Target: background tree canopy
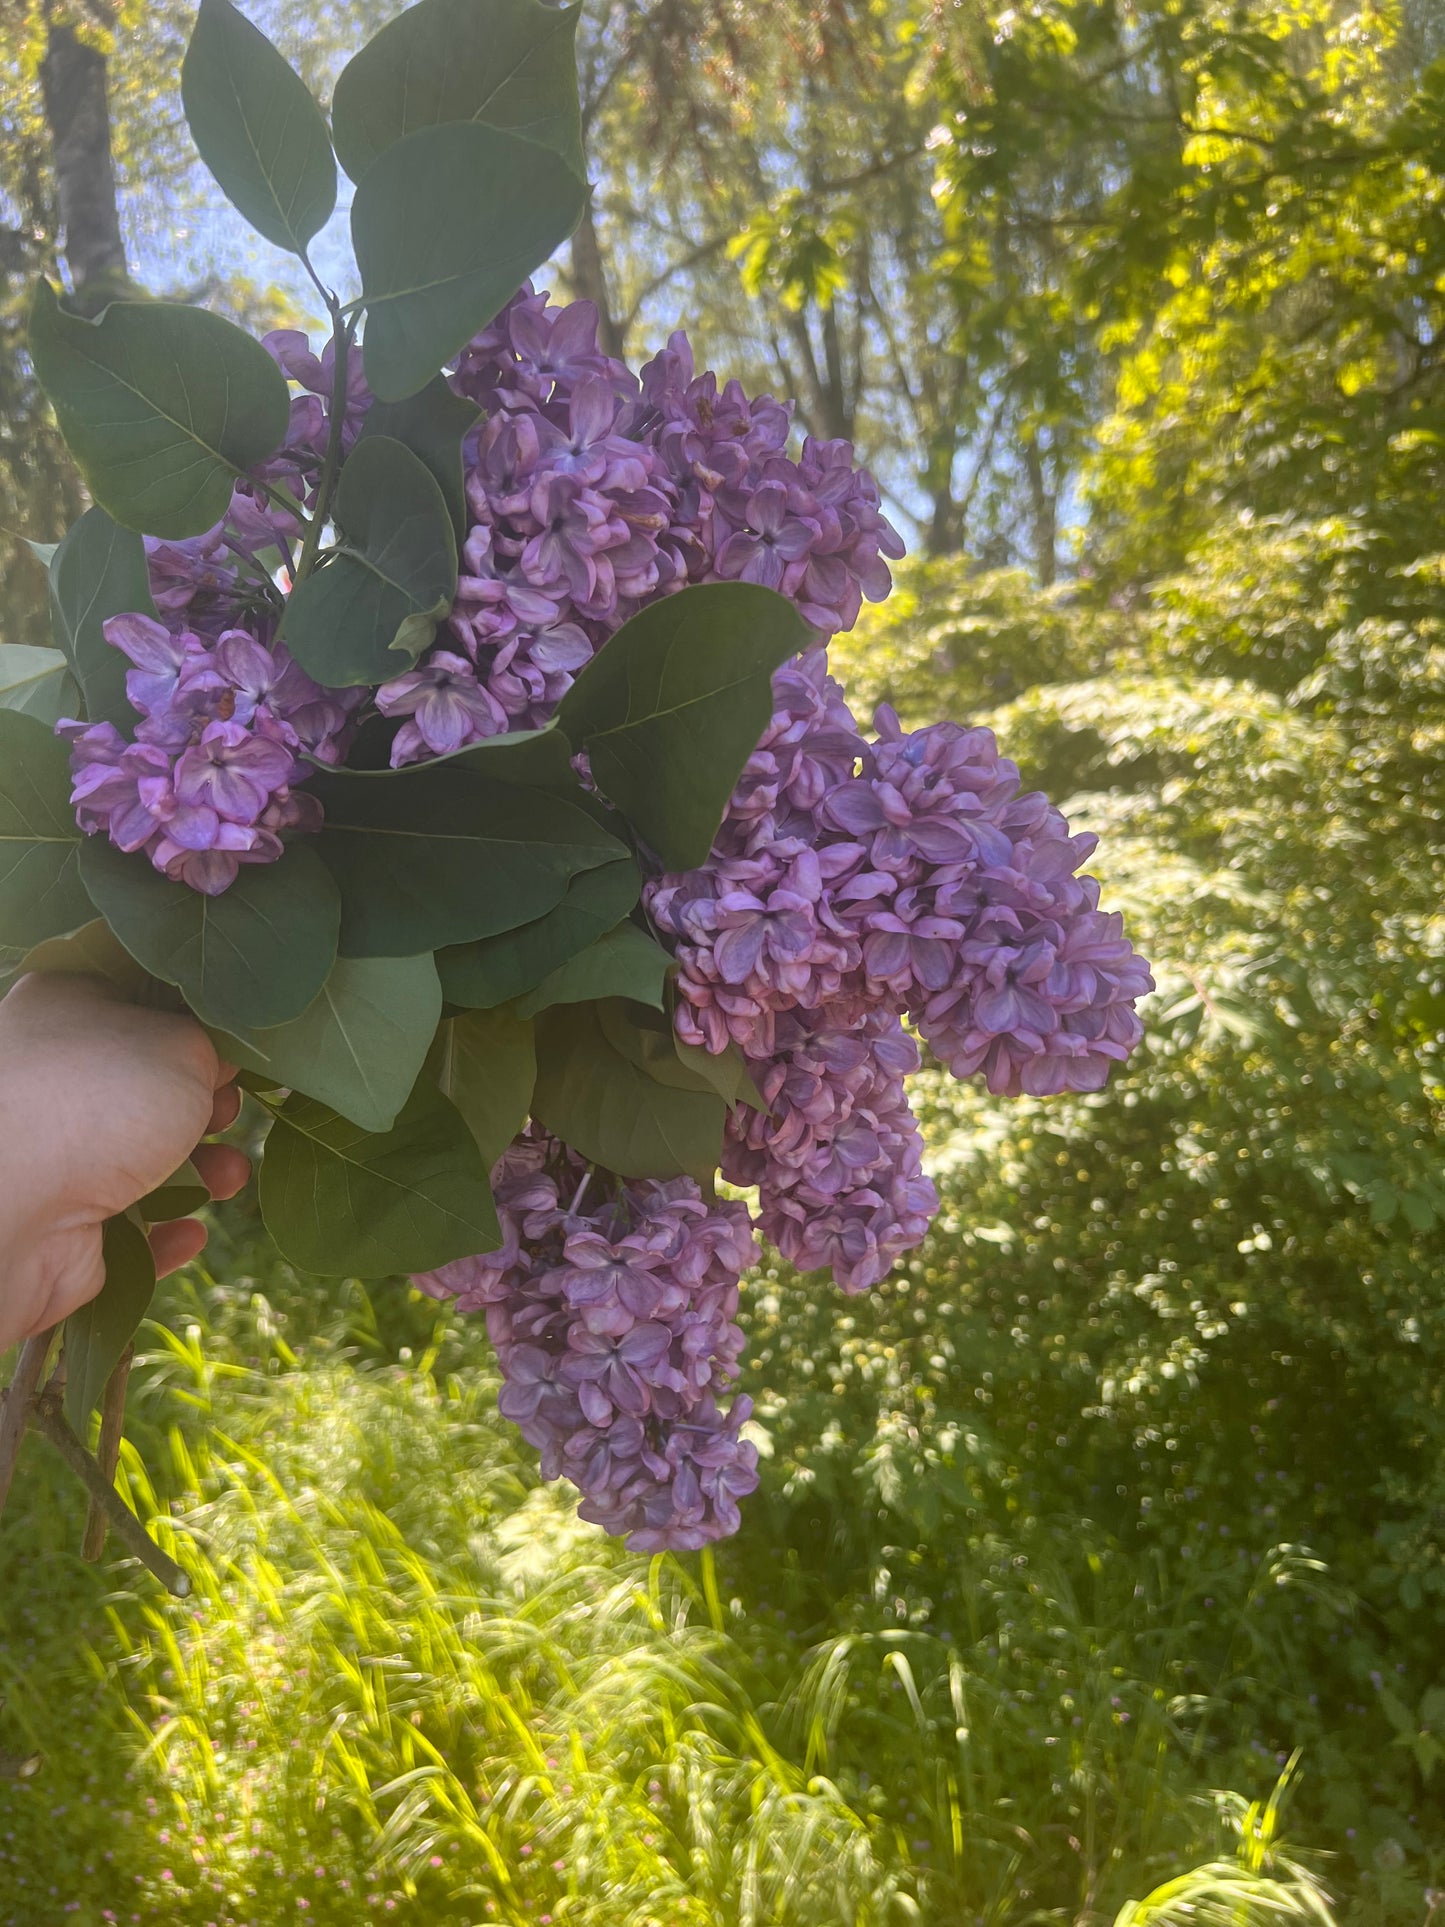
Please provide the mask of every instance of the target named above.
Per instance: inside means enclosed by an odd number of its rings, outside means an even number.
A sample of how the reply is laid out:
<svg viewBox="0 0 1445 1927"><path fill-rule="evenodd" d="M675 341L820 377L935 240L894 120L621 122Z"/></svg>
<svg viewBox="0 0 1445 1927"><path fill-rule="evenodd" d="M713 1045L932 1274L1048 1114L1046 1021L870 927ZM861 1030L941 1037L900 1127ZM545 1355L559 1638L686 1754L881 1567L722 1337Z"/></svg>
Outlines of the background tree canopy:
<svg viewBox="0 0 1445 1927"><path fill-rule="evenodd" d="M800 430L857 439L916 550L893 599L834 652L854 703L991 723L1027 772L1107 839L1112 892L1160 980L1141 1057L1100 1096L1018 1103L921 1080L945 1210L919 1259L866 1300L843 1302L775 1267L755 1281L747 1311L766 1477L742 1535L712 1560L638 1561L603 1547L503 1444L484 1334L430 1305L296 1277L253 1235L171 1288L139 1379L155 1494L210 1576L198 1617L64 1562L76 1532L56 1470L33 1448L0 1588L0 1752L47 1766L0 1789L0 1922L215 1921L464 1922L1105 1921L1160 1888L1130 1919L1320 1917L1319 1882L1350 1922L1426 1922L1445 1887L1445 1281L1444 554L1440 540L1445 38L1433 8L1041 0L1020 8L869 0L592 0L583 17L584 102L597 191L555 285L598 301L612 346L639 350L683 320L710 364L795 400ZM270 258L233 275L227 230L183 159L171 79L191 9L172 1L109 18L75 8L75 32L106 55L130 269L159 290L180 270L232 310L307 311ZM55 258L60 216L40 66L52 13L0 2L0 524L51 540L80 500L30 386L17 319L30 276ZM301 62L328 69L391 7L275 0L252 11ZM0 577L4 639L36 640L41 572L11 544ZM1298 1751L1280 1835L1271 1793Z"/></svg>

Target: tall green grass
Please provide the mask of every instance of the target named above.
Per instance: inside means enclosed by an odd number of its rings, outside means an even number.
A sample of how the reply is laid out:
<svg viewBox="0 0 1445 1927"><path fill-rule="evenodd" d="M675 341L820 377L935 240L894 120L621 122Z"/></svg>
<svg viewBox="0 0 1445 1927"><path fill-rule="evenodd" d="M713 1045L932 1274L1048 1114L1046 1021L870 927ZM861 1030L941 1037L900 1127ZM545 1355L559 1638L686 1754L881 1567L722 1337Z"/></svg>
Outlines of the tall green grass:
<svg viewBox="0 0 1445 1927"><path fill-rule="evenodd" d="M1280 1848L1277 1806L1211 1792L1204 1710L1180 1686L1167 1612L1132 1608L1124 1574L1101 1560L1085 1598L1043 1546L996 1541L964 1568L983 1580L948 1623L899 1623L891 1596L839 1598L815 1625L786 1608L786 1574L753 1544L718 1559L631 1558L578 1520L563 1494L544 1487L494 1411L494 1381L473 1340L427 1306L354 1296L309 1333L263 1297L214 1287L173 1294L171 1325L153 1328L122 1480L132 1501L195 1579L195 1596L175 1603L140 1577L102 1602L58 1547L67 1506L38 1450L27 1465L28 1497L49 1505L33 1525L91 1654L60 1625L23 1631L13 1603L35 1568L6 1580L3 1744L44 1750L48 1764L34 1780L0 1786L0 1924L41 1927L66 1919L231 1927L383 1920L449 1927L484 1921L623 1927L834 1927L836 1923L1225 1922L1332 1919L1317 1874Z"/></svg>

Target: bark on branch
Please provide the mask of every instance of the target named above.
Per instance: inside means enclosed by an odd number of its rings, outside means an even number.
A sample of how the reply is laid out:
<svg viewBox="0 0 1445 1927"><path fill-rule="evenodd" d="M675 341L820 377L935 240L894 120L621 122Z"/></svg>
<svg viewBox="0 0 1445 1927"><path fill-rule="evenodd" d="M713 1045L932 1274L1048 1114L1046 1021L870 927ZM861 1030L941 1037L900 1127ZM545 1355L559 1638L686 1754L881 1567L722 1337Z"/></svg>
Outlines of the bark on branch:
<svg viewBox="0 0 1445 1927"><path fill-rule="evenodd" d="M94 311L125 288L129 277L121 232L111 149L106 56L80 39L73 28L52 24L40 76L45 115L51 138L65 253L79 305Z"/></svg>

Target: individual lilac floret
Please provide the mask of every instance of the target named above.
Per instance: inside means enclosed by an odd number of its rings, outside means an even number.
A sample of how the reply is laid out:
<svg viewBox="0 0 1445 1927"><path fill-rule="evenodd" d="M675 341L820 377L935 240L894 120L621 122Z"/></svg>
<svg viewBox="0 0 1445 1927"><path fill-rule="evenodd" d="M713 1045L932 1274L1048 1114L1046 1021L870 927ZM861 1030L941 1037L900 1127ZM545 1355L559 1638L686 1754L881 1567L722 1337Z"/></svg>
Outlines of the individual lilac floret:
<svg viewBox="0 0 1445 1927"><path fill-rule="evenodd" d="M132 743L113 725L63 722L58 731L70 741L76 817L86 834L105 834L122 851L144 850L157 870L207 895L217 895L233 884L242 864L272 862L282 855L284 831L315 831L322 823L319 803L297 784L307 775L307 757L338 763L361 691L324 691L300 670L282 645L233 627L211 640L187 629L174 634L163 622L141 614L122 614L106 620L102 632L134 665L126 677L127 695L139 718Z"/></svg>
<svg viewBox="0 0 1445 1927"><path fill-rule="evenodd" d="M736 1203L705 1203L692 1179L622 1184L588 1205L587 1192L601 1183L578 1158L534 1128L504 1155L492 1177L504 1242L498 1250L413 1279L433 1297L454 1297L462 1310L484 1309L505 1380L498 1407L539 1451L544 1478L566 1477L582 1492L581 1516L622 1537L633 1550L694 1549L737 1530L739 1499L757 1487L757 1449L739 1435L752 1407L744 1396L723 1411L717 1397L736 1376L743 1340L736 1322L739 1276L757 1257L748 1210Z"/></svg>

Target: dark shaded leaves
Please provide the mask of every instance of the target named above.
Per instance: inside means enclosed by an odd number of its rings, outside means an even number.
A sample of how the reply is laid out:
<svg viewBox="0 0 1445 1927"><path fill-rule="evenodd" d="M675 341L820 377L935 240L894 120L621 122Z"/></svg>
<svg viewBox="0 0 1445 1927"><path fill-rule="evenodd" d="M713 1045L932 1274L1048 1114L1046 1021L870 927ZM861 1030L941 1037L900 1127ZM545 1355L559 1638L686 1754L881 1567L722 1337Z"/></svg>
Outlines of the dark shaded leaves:
<svg viewBox="0 0 1445 1927"><path fill-rule="evenodd" d="M131 728L136 716L126 696L125 678L132 665L124 653L104 640L103 622L123 612L155 616L143 538L133 529L121 527L100 507L92 507L78 518L55 549L48 570L52 633L57 646L66 654L83 696L85 717L89 722L108 721Z"/></svg>
<svg viewBox="0 0 1445 1927"><path fill-rule="evenodd" d="M533 1026L511 1009L469 1012L442 1023L427 1066L429 1076L459 1110L476 1142L488 1171L527 1122L536 1076L536 1062Z"/></svg>
<svg viewBox="0 0 1445 1927"><path fill-rule="evenodd" d="M294 1096L276 1110L260 1172L259 1193L264 1222L285 1257L301 1268L326 1275L374 1278L429 1269L495 1247L501 1237L482 1156L458 1110L434 1087L422 1081L390 1131L371 1135L310 1097Z"/></svg>
<svg viewBox="0 0 1445 1927"><path fill-rule="evenodd" d="M109 1218L103 1229L105 1281L100 1293L66 1321L64 1340L66 1374L63 1409L72 1427L84 1439L90 1414L99 1403L107 1381L149 1308L156 1282L154 1259L145 1234L130 1216Z"/></svg>
<svg viewBox="0 0 1445 1927"><path fill-rule="evenodd" d="M142 853L126 855L98 837L85 840L80 867L91 899L127 950L154 976L178 987L192 1010L204 1023L229 1033L283 1024L300 1015L318 994L335 960L340 911L336 885L311 847L296 843L277 863L243 866L235 882L219 896L209 897L159 874Z"/></svg>
<svg viewBox="0 0 1445 1927"><path fill-rule="evenodd" d="M0 709L0 944L23 949L78 928L94 916L79 870L81 837L70 802L71 779L66 748L40 720L15 711Z"/></svg>
<svg viewBox="0 0 1445 1927"><path fill-rule="evenodd" d="M705 1182L714 1175L720 1154L726 1106L713 1090L672 1088L656 1080L627 1046L635 1026L626 1006L613 1002L563 1006L543 1013L537 1020L538 1073L532 1111L539 1121L584 1157L624 1177L666 1178L685 1173Z"/></svg>
<svg viewBox="0 0 1445 1927"><path fill-rule="evenodd" d="M333 687L376 684L409 670L431 641L455 594L457 571L456 547L451 516L439 485L423 461L397 440L378 435L361 439L342 469L334 506L342 544L327 563L295 586L288 600L281 633L298 662L317 682Z"/></svg>
<svg viewBox="0 0 1445 1927"><path fill-rule="evenodd" d="M625 624L584 668L558 709L558 720L572 743L587 750L596 787L620 810L671 871L691 869L706 861L732 789L772 716L771 676L774 669L807 645L813 634L793 605L771 590L742 582L692 586L645 609Z"/></svg>
<svg viewBox="0 0 1445 1927"><path fill-rule="evenodd" d="M436 957L445 999L450 1003L477 1008L493 1007L537 987L547 976L612 928L636 904L642 883L635 862L628 856L572 877L560 902L543 916L497 936L440 951Z"/></svg>
<svg viewBox="0 0 1445 1927"><path fill-rule="evenodd" d="M213 526L228 509L234 480L273 453L286 434L290 412L288 387L281 371L259 343L223 318L198 308L150 302L115 302L92 322L63 311L49 281L37 283L30 317L29 346L36 373L54 408L63 436L97 502L124 526L173 540L198 535Z"/></svg>

